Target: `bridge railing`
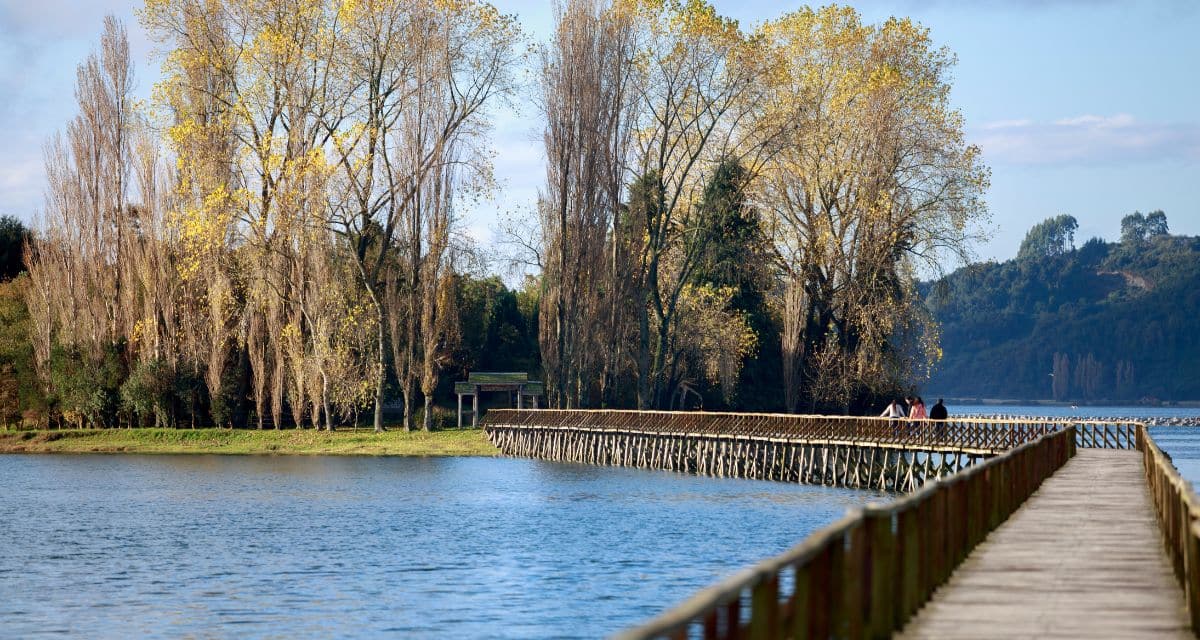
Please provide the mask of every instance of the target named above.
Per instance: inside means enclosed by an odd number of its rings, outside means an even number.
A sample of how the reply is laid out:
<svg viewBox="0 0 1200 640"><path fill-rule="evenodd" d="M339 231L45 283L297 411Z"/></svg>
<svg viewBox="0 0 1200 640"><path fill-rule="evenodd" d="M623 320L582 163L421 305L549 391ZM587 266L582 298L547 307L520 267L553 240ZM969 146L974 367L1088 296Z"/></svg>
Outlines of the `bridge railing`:
<svg viewBox="0 0 1200 640"><path fill-rule="evenodd" d="M1192 629L1200 636L1200 501L1191 483L1183 479L1169 457L1157 445L1146 429L1140 437L1145 472L1166 550L1176 577L1184 591Z"/></svg>
<svg viewBox="0 0 1200 640"><path fill-rule="evenodd" d="M1074 425L1078 446L1132 449L1136 447L1136 423L1104 422L1002 420L975 418L958 418L944 421L784 414L761 414L616 410L528 410L494 409L487 414L483 425L617 431L633 433L798 439L829 442L864 442L919 447L941 447L997 452L1009 449Z"/></svg>
<svg viewBox="0 0 1200 640"><path fill-rule="evenodd" d="M1074 455L1077 435L1074 425L1069 425L889 503L851 511L846 517L810 536L798 546L729 577L647 623L616 636L624 640L652 638L768 638L885 637L897 630L928 600L935 588L947 579L956 565L991 531L1000 525L1052 474Z"/></svg>
<svg viewBox="0 0 1200 640"><path fill-rule="evenodd" d="M1077 440L1077 446L1085 448L1141 449L1138 445L1138 432L1145 428L1141 423L1131 422L1070 422L1076 426Z"/></svg>

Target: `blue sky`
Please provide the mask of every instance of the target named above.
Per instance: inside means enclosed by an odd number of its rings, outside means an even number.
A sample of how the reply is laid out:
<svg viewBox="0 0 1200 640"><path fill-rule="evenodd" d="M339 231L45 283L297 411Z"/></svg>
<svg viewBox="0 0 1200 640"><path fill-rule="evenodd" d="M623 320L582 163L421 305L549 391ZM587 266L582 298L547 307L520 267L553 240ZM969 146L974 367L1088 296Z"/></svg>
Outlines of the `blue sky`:
<svg viewBox="0 0 1200 640"><path fill-rule="evenodd" d="M1200 18L1200 3L1193 0L959 0L871 0L852 4L871 22L908 15L931 29L933 39L958 54L952 101L966 117L968 140L981 145L993 173L989 200L993 239L975 249L980 259L1013 257L1027 228L1044 218L1066 212L1079 219L1078 241L1094 236L1116 239L1120 217L1135 210L1164 209L1173 232L1200 235ZM29 220L43 201L42 144L72 116L75 67L98 40L103 14L112 12L127 23L143 96L157 78L157 63L151 60L152 48L133 16L139 0L0 0L0 138L6 147L0 157L0 211ZM496 201L467 212L465 222L471 234L487 245L491 242L496 212L531 208L543 176L537 114L533 107L519 105L496 116L497 175L503 184ZM532 36L542 40L551 30L550 0L494 0L503 11L517 14ZM718 10L749 25L802 5L798 2L714 0Z"/></svg>

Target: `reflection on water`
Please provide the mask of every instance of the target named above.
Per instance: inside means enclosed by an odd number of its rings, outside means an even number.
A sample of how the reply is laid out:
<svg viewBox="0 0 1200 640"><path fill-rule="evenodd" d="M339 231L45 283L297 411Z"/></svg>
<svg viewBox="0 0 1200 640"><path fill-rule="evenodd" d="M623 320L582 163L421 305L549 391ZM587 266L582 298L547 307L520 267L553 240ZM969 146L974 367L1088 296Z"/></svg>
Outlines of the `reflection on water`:
<svg viewBox="0 0 1200 640"><path fill-rule="evenodd" d="M156 636L366 636L395 631L407 636L472 637L598 637L643 619L741 567L785 549L854 506L883 498L877 493L766 482L710 479L665 473L511 459L168 456L4 456L0 458L0 586L0 637L24 637L64 633L93 637Z"/></svg>

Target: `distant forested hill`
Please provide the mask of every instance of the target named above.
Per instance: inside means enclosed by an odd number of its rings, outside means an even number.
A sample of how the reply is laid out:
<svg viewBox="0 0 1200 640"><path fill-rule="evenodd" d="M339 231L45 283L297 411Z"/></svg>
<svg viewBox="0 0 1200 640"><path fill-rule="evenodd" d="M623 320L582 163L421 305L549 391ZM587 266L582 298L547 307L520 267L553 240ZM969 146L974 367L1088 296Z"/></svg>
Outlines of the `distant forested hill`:
<svg viewBox="0 0 1200 640"><path fill-rule="evenodd" d="M1074 220L1068 216L1049 220L1030 231L1017 259L999 263L981 263L961 269L938 282L921 285L928 306L941 325L943 357L926 388L926 394L963 398L1048 399L1084 402L1126 402L1148 400L1200 400L1200 238L1167 235L1165 218L1158 212L1143 218L1139 213L1126 218L1120 244L1093 239L1076 249L1073 244Z"/></svg>

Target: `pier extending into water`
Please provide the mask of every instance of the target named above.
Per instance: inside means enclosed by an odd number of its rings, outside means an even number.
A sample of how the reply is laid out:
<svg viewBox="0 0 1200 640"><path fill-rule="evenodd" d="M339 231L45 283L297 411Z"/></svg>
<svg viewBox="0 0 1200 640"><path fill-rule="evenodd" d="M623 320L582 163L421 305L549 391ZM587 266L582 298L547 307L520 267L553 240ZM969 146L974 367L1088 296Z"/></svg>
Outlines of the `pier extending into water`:
<svg viewBox="0 0 1200 640"><path fill-rule="evenodd" d="M492 412L485 422L489 436L506 454L791 481L837 482L846 486L901 487L908 491L893 501L854 510L785 553L742 570L620 637L629 640L647 638L733 638L1038 637L1185 637L1200 630L1200 500L1141 424L967 420L944 423L892 423L875 419L723 414L661 414L649 412L560 411L552 412ZM788 448L895 450L903 454L966 458L968 463L893 484L902 465L882 466L883 484L865 483L844 457L839 472L804 476L804 454L798 468L789 462Z"/></svg>
<svg viewBox="0 0 1200 640"><path fill-rule="evenodd" d="M1135 451L1079 449L1075 457L1047 480L1031 498L967 557L902 631L900 638L942 638L959 636L967 629L972 636L989 638L1108 637L1183 638L1192 636L1181 591L1165 552L1155 541L1161 537L1144 478L1142 460Z"/></svg>
<svg viewBox="0 0 1200 640"><path fill-rule="evenodd" d="M722 477L758 479L842 487L911 492L932 479L944 478L1021 444L1061 429L1063 423L1049 422L969 420L941 421L735 413L581 410L491 410L484 423L489 440L507 455L569 462L654 469ZM1080 431L1080 437L1097 446L1133 448L1134 431L1131 425L1095 425Z"/></svg>

